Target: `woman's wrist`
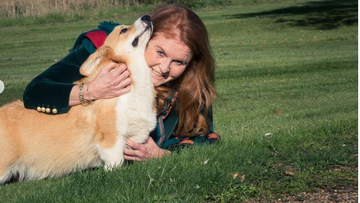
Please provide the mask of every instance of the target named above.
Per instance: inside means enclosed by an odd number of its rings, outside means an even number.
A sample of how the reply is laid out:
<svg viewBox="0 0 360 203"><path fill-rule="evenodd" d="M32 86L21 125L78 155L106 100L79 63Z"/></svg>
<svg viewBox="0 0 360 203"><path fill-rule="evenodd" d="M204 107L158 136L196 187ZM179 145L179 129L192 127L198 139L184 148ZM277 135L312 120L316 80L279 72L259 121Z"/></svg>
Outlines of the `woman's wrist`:
<svg viewBox="0 0 360 203"><path fill-rule="evenodd" d="M97 99L93 96L94 94L91 88L92 86L86 83L84 83L81 89L80 86L81 84L74 85L70 93L69 100L69 106L74 106L82 104L85 100L90 102L95 100ZM81 99L80 98L80 94L81 94L83 98ZM82 92L82 93L80 93L80 89ZM81 101L82 99L84 100L82 101Z"/></svg>
<svg viewBox="0 0 360 203"><path fill-rule="evenodd" d="M88 94L87 98L88 96L89 98L89 93L88 95L89 90L88 85L85 83L80 83L79 86L79 100L81 104L81 105L85 106L89 106L87 105L91 104L92 100L86 99L86 94ZM85 93L86 92L88 93Z"/></svg>
<svg viewBox="0 0 360 203"><path fill-rule="evenodd" d="M93 90L89 83L86 83L85 86L85 90L86 88L85 93L86 91L85 96L86 100L91 101L97 100L96 99L92 91Z"/></svg>

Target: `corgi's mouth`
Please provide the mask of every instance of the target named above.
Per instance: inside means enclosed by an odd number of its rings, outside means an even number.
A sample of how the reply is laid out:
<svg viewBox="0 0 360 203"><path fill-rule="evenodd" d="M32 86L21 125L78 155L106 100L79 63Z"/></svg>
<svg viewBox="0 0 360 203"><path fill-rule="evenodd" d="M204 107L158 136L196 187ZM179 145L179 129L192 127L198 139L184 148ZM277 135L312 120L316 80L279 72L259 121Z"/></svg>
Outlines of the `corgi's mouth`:
<svg viewBox="0 0 360 203"><path fill-rule="evenodd" d="M150 31L152 34L153 29L151 21L149 22L144 22L143 20L142 24L144 28L142 32L140 32L138 36L136 36L132 43L132 46L136 47L138 45L139 39L146 31Z"/></svg>

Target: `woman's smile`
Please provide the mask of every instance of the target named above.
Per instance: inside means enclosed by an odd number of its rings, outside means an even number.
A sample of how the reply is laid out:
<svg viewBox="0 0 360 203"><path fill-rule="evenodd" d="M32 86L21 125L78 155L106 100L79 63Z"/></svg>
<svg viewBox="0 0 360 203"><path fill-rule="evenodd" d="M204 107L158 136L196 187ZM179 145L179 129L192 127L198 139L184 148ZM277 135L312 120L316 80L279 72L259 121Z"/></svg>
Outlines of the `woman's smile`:
<svg viewBox="0 0 360 203"><path fill-rule="evenodd" d="M158 80L167 79L169 77L169 73L162 73L154 69L154 67L150 67L152 75L152 77L158 79Z"/></svg>

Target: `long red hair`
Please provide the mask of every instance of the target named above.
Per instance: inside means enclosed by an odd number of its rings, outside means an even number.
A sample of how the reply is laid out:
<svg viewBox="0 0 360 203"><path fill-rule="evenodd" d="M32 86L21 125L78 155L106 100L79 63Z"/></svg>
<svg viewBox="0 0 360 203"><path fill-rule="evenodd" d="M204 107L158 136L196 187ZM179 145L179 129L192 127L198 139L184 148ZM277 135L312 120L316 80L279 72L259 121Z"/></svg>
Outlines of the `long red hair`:
<svg viewBox="0 0 360 203"><path fill-rule="evenodd" d="M216 94L214 73L215 63L210 47L207 29L199 17L191 10L184 6L176 4L171 4L157 8L151 17L154 27L154 36L159 32L163 33L167 37L179 36L181 41L185 43L191 50L193 54L192 59L181 76L168 84L169 89L163 86L157 87L158 99L158 111L163 110L164 101L172 89L177 92L175 110L179 117L179 121L175 135L189 136L198 135L204 135L208 133L209 127L208 113Z"/></svg>

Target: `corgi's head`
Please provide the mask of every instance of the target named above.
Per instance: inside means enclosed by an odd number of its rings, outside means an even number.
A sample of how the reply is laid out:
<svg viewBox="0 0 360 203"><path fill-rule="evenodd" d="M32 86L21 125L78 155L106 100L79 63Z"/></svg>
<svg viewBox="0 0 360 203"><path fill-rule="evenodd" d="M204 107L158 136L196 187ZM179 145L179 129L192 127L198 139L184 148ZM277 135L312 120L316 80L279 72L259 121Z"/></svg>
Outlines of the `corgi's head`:
<svg viewBox="0 0 360 203"><path fill-rule="evenodd" d="M127 63L131 59L135 60L139 57L144 57L144 52L153 30L152 22L149 15L144 15L135 21L134 25L119 25L115 27L113 31L109 34L104 43L99 49L88 58L86 62L82 65L80 69L80 73L85 76L90 76L98 65L104 60L112 60L118 62L123 62Z"/></svg>
<svg viewBox="0 0 360 203"><path fill-rule="evenodd" d="M152 33L152 23L149 16L145 15L136 20L134 24L130 26L126 25L122 25L116 26L106 39L104 43L105 47L106 46L112 47L116 56L125 55L134 53L138 51L144 51Z"/></svg>

